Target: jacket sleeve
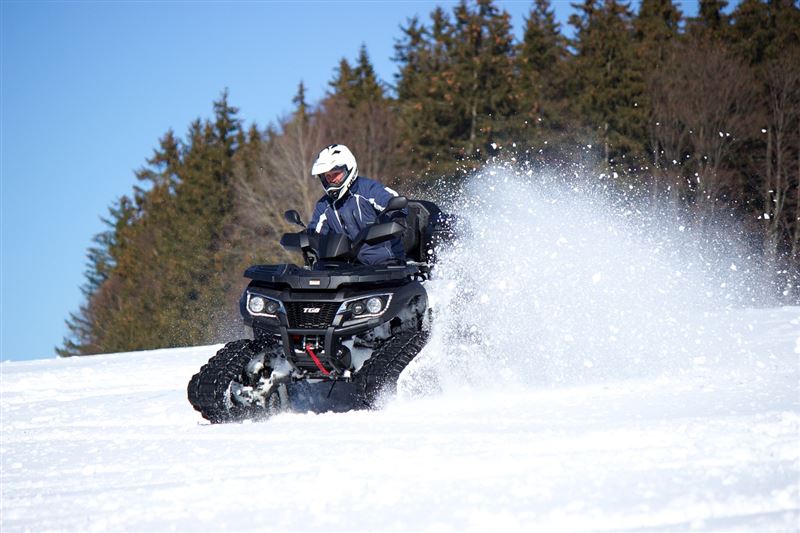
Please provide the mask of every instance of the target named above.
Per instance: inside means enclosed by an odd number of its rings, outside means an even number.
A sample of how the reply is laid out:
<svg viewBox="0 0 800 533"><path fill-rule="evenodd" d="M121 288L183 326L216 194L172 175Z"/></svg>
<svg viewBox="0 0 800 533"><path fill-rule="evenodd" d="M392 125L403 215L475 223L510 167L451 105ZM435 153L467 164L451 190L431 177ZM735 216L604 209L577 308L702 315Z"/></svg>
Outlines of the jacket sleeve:
<svg viewBox="0 0 800 533"><path fill-rule="evenodd" d="M368 193L368 199L380 216L386 208L389 202L393 198L399 196L397 192L390 188L383 185L376 181L372 181ZM389 216L389 218L381 217L385 220L406 218L407 214L407 210L406 208Z"/></svg>
<svg viewBox="0 0 800 533"><path fill-rule="evenodd" d="M325 212L327 207L327 202L323 199L318 201L308 225L308 229L310 232L314 232L322 234L328 232L327 216Z"/></svg>
<svg viewBox="0 0 800 533"><path fill-rule="evenodd" d="M369 188L367 192L367 196L370 201L377 212L380 213L385 209L388 203L393 197L398 196L397 192L387 187L376 181L371 180L369 184Z"/></svg>

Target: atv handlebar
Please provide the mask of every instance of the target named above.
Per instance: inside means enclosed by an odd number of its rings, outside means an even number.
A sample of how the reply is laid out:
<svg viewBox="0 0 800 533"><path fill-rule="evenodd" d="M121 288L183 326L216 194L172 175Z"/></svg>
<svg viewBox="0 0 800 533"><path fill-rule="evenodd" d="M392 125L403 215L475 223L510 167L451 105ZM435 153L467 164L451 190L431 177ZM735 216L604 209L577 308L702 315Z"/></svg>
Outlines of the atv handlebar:
<svg viewBox="0 0 800 533"><path fill-rule="evenodd" d="M354 261L364 244L375 245L401 236L406 229L404 225L396 221L384 223L372 225L362 230L353 242L346 235L337 233L318 234L307 230L294 233L287 233L282 236L280 243L283 248L289 251L301 251L309 266L320 259L338 259L348 261Z"/></svg>
<svg viewBox="0 0 800 533"><path fill-rule="evenodd" d="M333 233L319 234L308 228L302 223L299 213L295 210L287 210L284 215L286 221L304 227L303 231L292 233L287 233L282 236L280 243L283 248L289 251L299 251L303 254L306 265L311 266L319 259L336 259L351 262L356 259L361 249L365 244L374 245L402 236L407 227L398 220L371 225L361 230L353 242L344 234ZM408 204L407 198L403 196L398 196L391 199L381 215L404 209Z"/></svg>

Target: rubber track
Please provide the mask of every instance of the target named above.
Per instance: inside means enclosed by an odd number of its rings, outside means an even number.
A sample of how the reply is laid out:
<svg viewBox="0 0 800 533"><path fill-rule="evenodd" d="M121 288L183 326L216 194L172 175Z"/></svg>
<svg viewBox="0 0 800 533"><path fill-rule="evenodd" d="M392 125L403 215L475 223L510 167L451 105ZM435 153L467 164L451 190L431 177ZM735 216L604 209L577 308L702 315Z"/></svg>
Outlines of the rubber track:
<svg viewBox="0 0 800 533"><path fill-rule="evenodd" d="M401 373L417 355L427 343L429 335L427 330L412 330L400 334L389 340L377 349L364 364L357 374L355 380L360 399L366 406L371 408L375 407L380 393L384 390L394 393Z"/></svg>
<svg viewBox="0 0 800 533"><path fill-rule="evenodd" d="M241 380L245 368L249 361L263 349L262 344L246 339L228 343L213 356L191 379L187 387L187 396L193 407L205 418L213 423L240 421L253 415L254 409L230 404L228 388L232 380Z"/></svg>

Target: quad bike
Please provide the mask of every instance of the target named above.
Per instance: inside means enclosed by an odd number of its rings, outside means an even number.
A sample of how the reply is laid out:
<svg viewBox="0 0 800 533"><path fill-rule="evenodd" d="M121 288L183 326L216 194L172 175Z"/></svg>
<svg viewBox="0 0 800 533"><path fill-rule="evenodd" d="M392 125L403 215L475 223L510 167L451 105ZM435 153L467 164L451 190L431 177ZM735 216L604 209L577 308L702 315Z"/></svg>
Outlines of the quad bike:
<svg viewBox="0 0 800 533"><path fill-rule="evenodd" d="M287 250L303 252L305 267L289 264L252 266L243 274L251 281L240 299L240 311L246 326L252 330L251 338L226 343L190 380L187 391L190 404L212 424L262 418L287 410L340 411L375 407L384 392L394 390L401 373L425 345L429 334L428 301L424 283L429 278L437 246L452 236L452 219L431 202L395 197L383 213L380 222L362 230L353 242L343 234L317 234L306 230L282 235L281 244ZM408 261L398 264L371 266L357 263L358 252L364 244L377 244L401 237ZM293 210L285 212L286 221L303 226L298 213ZM395 218L401 209L407 209L406 224Z"/></svg>

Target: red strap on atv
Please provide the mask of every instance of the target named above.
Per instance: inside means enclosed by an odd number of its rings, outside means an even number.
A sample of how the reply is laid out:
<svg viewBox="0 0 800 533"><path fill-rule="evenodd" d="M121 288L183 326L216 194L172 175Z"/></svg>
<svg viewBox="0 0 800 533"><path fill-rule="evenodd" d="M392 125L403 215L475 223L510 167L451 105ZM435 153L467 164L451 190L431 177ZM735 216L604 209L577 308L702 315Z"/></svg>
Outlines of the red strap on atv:
<svg viewBox="0 0 800 533"><path fill-rule="evenodd" d="M326 376L330 374L330 372L326 370L319 359L314 353L311 348L309 344L305 346L306 351L312 359L320 371Z"/></svg>

